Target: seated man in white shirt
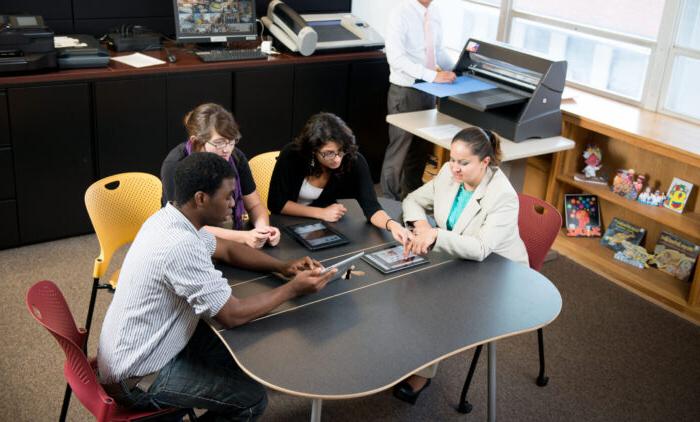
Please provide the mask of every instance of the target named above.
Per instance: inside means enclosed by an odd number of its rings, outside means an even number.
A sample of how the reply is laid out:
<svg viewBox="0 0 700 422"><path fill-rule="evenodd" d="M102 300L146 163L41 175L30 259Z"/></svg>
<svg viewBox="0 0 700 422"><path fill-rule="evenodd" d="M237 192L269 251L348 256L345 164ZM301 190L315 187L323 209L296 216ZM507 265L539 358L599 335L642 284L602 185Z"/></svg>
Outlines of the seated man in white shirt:
<svg viewBox="0 0 700 422"><path fill-rule="evenodd" d="M282 262L246 245L216 238L202 227L218 224L231 216L235 183L233 169L225 160L213 153L193 153L179 163L175 175L175 200L149 218L140 229L125 258L114 297L105 317L100 338L97 358L100 381L108 394L125 407L140 409L164 407L200 408L209 410L202 420L232 421L257 419L264 411L267 401L265 388L242 372L218 337L206 325L200 318L213 318L227 327L243 324L270 311L295 296L315 292L323 288L333 274L320 274L320 264L308 257L288 262ZM213 265L211 257L231 265L259 271L276 271L295 278L276 289L243 299L232 296L228 281Z"/></svg>

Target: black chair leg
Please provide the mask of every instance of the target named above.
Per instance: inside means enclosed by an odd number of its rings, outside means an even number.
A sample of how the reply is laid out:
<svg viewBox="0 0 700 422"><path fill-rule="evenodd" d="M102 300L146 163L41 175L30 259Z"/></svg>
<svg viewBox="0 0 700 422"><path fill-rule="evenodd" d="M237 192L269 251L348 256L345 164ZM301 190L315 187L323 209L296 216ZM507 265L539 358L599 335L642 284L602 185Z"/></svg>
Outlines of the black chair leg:
<svg viewBox="0 0 700 422"><path fill-rule="evenodd" d="M66 420L68 410L71 396L72 390L69 384L66 384L66 389L65 389L63 402L60 416L59 418L59 422L65 422Z"/></svg>
<svg viewBox="0 0 700 422"><path fill-rule="evenodd" d="M539 374L536 381L536 384L541 387L546 386L548 383L549 377L545 376L545 363L544 352L543 329L541 328L537 330L538 337L538 341L539 357L540 367Z"/></svg>
<svg viewBox="0 0 700 422"><path fill-rule="evenodd" d="M467 400L467 396L468 390L476 368L478 361L483 345L479 345L476 349L473 356L470 366L461 394L459 403L457 407L457 411L464 414L470 413L473 407Z"/></svg>
<svg viewBox="0 0 700 422"><path fill-rule="evenodd" d="M85 337L85 342L83 346L83 350L87 356L88 338L90 331L91 325L96 299L97 292L99 288L99 278L94 278L93 283L89 305L85 325L86 334Z"/></svg>
<svg viewBox="0 0 700 422"><path fill-rule="evenodd" d="M99 279L94 277L91 295L85 326L86 333L83 348L84 353L87 355L88 339L96 298L97 291L99 287ZM59 422L65 422L72 392L70 385L66 383L66 386Z"/></svg>

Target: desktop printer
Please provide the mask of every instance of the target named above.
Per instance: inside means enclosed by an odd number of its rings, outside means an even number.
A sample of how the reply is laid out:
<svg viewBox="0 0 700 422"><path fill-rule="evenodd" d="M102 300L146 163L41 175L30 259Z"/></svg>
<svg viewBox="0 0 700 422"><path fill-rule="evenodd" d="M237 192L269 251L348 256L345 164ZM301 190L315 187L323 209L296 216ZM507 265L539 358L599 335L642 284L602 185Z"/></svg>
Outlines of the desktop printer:
<svg viewBox="0 0 700 422"><path fill-rule="evenodd" d="M367 50L384 48L384 42L381 36L364 21L348 13L320 14L311 14L299 15L290 7L279 0L274 0L269 3L266 16L260 19L274 37L277 44L293 52L298 52L305 56L311 55L316 51L321 52Z"/></svg>
<svg viewBox="0 0 700 422"><path fill-rule="evenodd" d="M13 72L32 71L57 67L57 54L54 45L54 32L45 26L41 16L23 15L0 15L0 72Z"/></svg>
<svg viewBox="0 0 700 422"><path fill-rule="evenodd" d="M470 124L487 128L512 141L518 142L531 138L544 138L561 135L561 113L560 109L561 97L565 82L567 66L567 61L555 61L537 55L524 53L504 44L468 39L454 70L458 76L468 76L487 83L489 87L483 90L445 97L438 100L438 110L442 113L449 115Z"/></svg>
<svg viewBox="0 0 700 422"><path fill-rule="evenodd" d="M80 68L107 67L110 60L110 56L107 50L101 46L98 40L94 37L90 35L78 34L58 37L55 38L56 47L58 51L58 66L63 69Z"/></svg>

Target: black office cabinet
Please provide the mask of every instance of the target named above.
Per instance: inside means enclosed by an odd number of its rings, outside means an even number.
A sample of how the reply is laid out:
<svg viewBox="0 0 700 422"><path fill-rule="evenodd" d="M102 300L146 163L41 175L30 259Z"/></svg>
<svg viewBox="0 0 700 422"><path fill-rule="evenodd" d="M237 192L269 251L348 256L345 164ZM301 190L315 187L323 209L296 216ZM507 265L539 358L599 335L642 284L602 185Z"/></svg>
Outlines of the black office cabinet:
<svg viewBox="0 0 700 422"><path fill-rule="evenodd" d="M232 97L232 85L230 72L222 73L195 73L167 76L167 111L168 115L167 140L168 151L188 138L183 123L184 115L198 105L204 103L211 102L219 104L231 111Z"/></svg>
<svg viewBox="0 0 700 422"><path fill-rule="evenodd" d="M167 153L167 139L166 82L164 77L145 78L113 81L101 81L95 83L95 104L97 127L97 153L99 178L123 172L143 172L159 175L161 164Z"/></svg>
<svg viewBox="0 0 700 422"><path fill-rule="evenodd" d="M16 14L21 13L38 15L42 16L44 20L53 19L72 19L71 0L34 0L30 1L24 0L3 0L0 6L0 13L5 14Z"/></svg>
<svg viewBox="0 0 700 422"><path fill-rule="evenodd" d="M355 62L350 65L350 74L348 108L348 117L347 122L354 132L361 152L366 158L369 164L373 179L378 184L385 150L388 143L388 125L385 119L387 112L387 95L389 87L389 68L385 59L363 62Z"/></svg>
<svg viewBox="0 0 700 422"><path fill-rule="evenodd" d="M73 0L73 6L76 32L97 35L101 35L113 28L119 28L123 25L138 25L168 35L174 34L173 1L155 0L123 0L117 1Z"/></svg>
<svg viewBox="0 0 700 422"><path fill-rule="evenodd" d="M4 148L0 147L0 200L9 199L15 199L15 186L12 154L12 150L9 148Z"/></svg>
<svg viewBox="0 0 700 422"><path fill-rule="evenodd" d="M65 237L92 231L84 205L84 192L94 179L91 146L91 128L90 91L87 83L8 89L13 145L17 207L20 240L23 244Z"/></svg>
<svg viewBox="0 0 700 422"><path fill-rule="evenodd" d="M0 147L7 146L11 145L10 136L9 121L7 101L7 96L5 92L0 92Z"/></svg>
<svg viewBox="0 0 700 422"><path fill-rule="evenodd" d="M329 64L317 64L299 65L295 67L293 121L293 132L296 136L310 116L322 111L334 113L344 119L347 119L347 99L349 63L335 63Z"/></svg>
<svg viewBox="0 0 700 422"><path fill-rule="evenodd" d="M19 244L19 237L17 216L16 201L12 200L8 200L4 201L0 201L0 249L3 249L16 246Z"/></svg>
<svg viewBox="0 0 700 422"><path fill-rule="evenodd" d="M75 19L96 18L144 17L149 16L157 16L161 17L172 16L173 12L173 3L171 2L156 0L131 0L109 1L81 0L73 0Z"/></svg>
<svg viewBox="0 0 700 422"><path fill-rule="evenodd" d="M243 138L239 146L244 153L250 158L261 153L279 149L292 139L292 104L294 68L290 66L281 66L253 70L239 71L234 74L234 116L240 125Z"/></svg>

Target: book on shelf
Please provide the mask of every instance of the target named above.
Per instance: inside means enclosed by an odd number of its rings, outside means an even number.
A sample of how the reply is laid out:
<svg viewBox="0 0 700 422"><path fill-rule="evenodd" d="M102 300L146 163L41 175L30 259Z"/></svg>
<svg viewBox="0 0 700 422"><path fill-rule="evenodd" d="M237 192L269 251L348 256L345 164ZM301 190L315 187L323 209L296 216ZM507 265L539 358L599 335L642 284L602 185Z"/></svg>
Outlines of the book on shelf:
<svg viewBox="0 0 700 422"><path fill-rule="evenodd" d="M678 213L682 213L690 194L694 184L675 177L674 178L670 186L663 204L663 206Z"/></svg>
<svg viewBox="0 0 700 422"><path fill-rule="evenodd" d="M640 245L646 233L646 229L643 228L621 219L615 216L608 226L601 240L601 245L609 248L617 252L625 250L622 241L626 241L634 245Z"/></svg>
<svg viewBox="0 0 700 422"><path fill-rule="evenodd" d="M695 264L700 251L700 247L692 242L677 235L663 230L660 234L654 249L654 256L651 262L659 269L675 277L680 280L689 281Z"/></svg>
<svg viewBox="0 0 700 422"><path fill-rule="evenodd" d="M601 237L601 224L599 203L597 195L587 194L566 194L564 203L565 209L565 218L566 222L567 236L576 237Z"/></svg>
<svg viewBox="0 0 700 422"><path fill-rule="evenodd" d="M639 269L643 269L649 267L648 262L652 257L645 248L639 245L635 245L627 241L621 241L622 250L615 252L613 258L627 264L635 267Z"/></svg>
<svg viewBox="0 0 700 422"><path fill-rule="evenodd" d="M602 176L596 176L590 177L585 175L581 173L575 173L573 177L575 181L600 185L605 186L609 186L606 178Z"/></svg>

